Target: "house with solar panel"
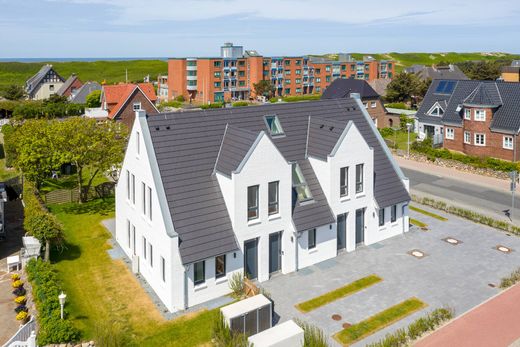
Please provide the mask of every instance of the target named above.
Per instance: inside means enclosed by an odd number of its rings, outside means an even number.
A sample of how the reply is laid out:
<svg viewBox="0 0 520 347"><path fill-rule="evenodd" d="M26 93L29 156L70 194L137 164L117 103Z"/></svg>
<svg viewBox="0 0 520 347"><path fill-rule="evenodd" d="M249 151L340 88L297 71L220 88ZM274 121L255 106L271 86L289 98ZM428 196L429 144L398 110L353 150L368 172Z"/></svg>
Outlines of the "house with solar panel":
<svg viewBox="0 0 520 347"><path fill-rule="evenodd" d="M234 273L241 273L258 282L268 281L274 274L288 274L408 231L409 183L390 153L361 100L352 97L296 103L279 103L253 107L233 108L157 114L149 117L144 109L137 111L116 191L116 240L132 264L133 270L145 279L167 308L172 312L186 309L230 293L229 280Z"/></svg>
<svg viewBox="0 0 520 347"><path fill-rule="evenodd" d="M461 80L434 80L430 86L422 104L416 115L418 120L419 138L431 136L436 144L441 144L445 148L471 155L483 157L492 157L510 161L519 161L520 153L517 148L520 144L519 136L520 130L520 83L496 81Z"/></svg>

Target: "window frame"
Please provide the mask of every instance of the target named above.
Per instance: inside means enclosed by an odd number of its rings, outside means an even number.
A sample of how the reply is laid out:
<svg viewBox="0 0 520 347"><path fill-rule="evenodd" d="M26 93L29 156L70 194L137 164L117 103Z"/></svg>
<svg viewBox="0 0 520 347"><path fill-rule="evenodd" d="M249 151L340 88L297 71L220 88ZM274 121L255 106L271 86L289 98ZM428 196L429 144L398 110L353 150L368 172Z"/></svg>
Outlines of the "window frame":
<svg viewBox="0 0 520 347"><path fill-rule="evenodd" d="M445 137L447 139L454 140L454 128L446 128Z"/></svg>
<svg viewBox="0 0 520 347"><path fill-rule="evenodd" d="M385 208L381 208L379 209L378 218L378 224L380 227L385 225Z"/></svg>
<svg viewBox="0 0 520 347"><path fill-rule="evenodd" d="M153 268L153 245L150 243L148 243L149 247L149 263L151 268Z"/></svg>
<svg viewBox="0 0 520 347"><path fill-rule="evenodd" d="M142 110L141 106L141 102L134 102L133 105L133 109L134 113L135 111L139 111ZM137 106L138 108L135 107Z"/></svg>
<svg viewBox="0 0 520 347"><path fill-rule="evenodd" d="M376 108L377 106L377 102L375 101L371 101L370 106L372 108Z"/></svg>
<svg viewBox="0 0 520 347"><path fill-rule="evenodd" d="M142 240L143 250L142 248L143 254L142 252L143 256L143 257L146 261L147 257L147 241L145 236L142 236Z"/></svg>
<svg viewBox="0 0 520 347"><path fill-rule="evenodd" d="M308 230L308 250L310 250L316 248L316 228L314 228Z"/></svg>
<svg viewBox="0 0 520 347"><path fill-rule="evenodd" d="M464 119L467 120L471 120L471 109L466 109L468 108L464 109Z"/></svg>
<svg viewBox="0 0 520 347"><path fill-rule="evenodd" d="M391 208L391 222L394 223L397 221L397 205L392 205Z"/></svg>
<svg viewBox="0 0 520 347"><path fill-rule="evenodd" d="M294 163L292 167L292 186L296 193L297 199L300 203L309 201L313 200L313 196L309 186L308 185L301 169L298 163ZM302 190L306 197L300 200L299 195L299 190ZM295 181L295 176L299 182L297 184Z"/></svg>
<svg viewBox="0 0 520 347"><path fill-rule="evenodd" d="M217 279L221 278L226 277L227 273L226 266L226 254L224 254L215 257L215 278ZM223 259L223 272L218 273L218 259L221 258Z"/></svg>
<svg viewBox="0 0 520 347"><path fill-rule="evenodd" d="M193 280L194 286L198 286L204 284L205 282L206 277L205 272L205 260L203 260L193 264ZM202 278L197 280L197 266L201 266L199 265L202 264Z"/></svg>
<svg viewBox="0 0 520 347"><path fill-rule="evenodd" d="M476 109L474 113L474 121L485 122L486 120L486 110L482 109Z"/></svg>
<svg viewBox="0 0 520 347"><path fill-rule="evenodd" d="M349 166L340 168L340 181L339 185L340 191L340 197L348 197L349 195L349 176L348 178L349 170Z"/></svg>
<svg viewBox="0 0 520 347"><path fill-rule="evenodd" d="M463 142L466 144L471 144L471 132L469 131L464 131L464 137Z"/></svg>
<svg viewBox="0 0 520 347"><path fill-rule="evenodd" d="M129 171L130 170L126 170L127 180L127 200L130 201L131 201L131 175Z"/></svg>
<svg viewBox="0 0 520 347"><path fill-rule="evenodd" d="M132 204L135 205L135 175L133 174L131 174L131 190L132 200Z"/></svg>
<svg viewBox="0 0 520 347"><path fill-rule="evenodd" d="M145 182L142 182L142 213L145 217L147 214L147 210L146 193L146 186Z"/></svg>
<svg viewBox="0 0 520 347"><path fill-rule="evenodd" d="M259 185L253 185L247 187L247 215L248 221L251 221L259 219ZM256 190L256 196L255 201L256 201L254 205L250 206L250 189L252 192L252 188ZM255 211L255 215L254 217L250 216L250 211Z"/></svg>
<svg viewBox="0 0 520 347"><path fill-rule="evenodd" d="M148 216L150 221L152 221L152 206L153 208L152 201L152 188L148 186L148 190L147 188L148 194Z"/></svg>
<svg viewBox="0 0 520 347"><path fill-rule="evenodd" d="M362 194L364 191L364 164L362 163L356 165L356 181L355 179L356 194ZM360 173L362 174L359 174L358 169L359 168L360 168ZM359 188L360 185L360 190Z"/></svg>
<svg viewBox="0 0 520 347"><path fill-rule="evenodd" d="M136 148L137 154L139 157L140 153L140 132L138 131L136 131Z"/></svg>
<svg viewBox="0 0 520 347"><path fill-rule="evenodd" d="M514 148L514 137L509 135L504 135L503 138L503 148L509 150L513 150ZM506 146L506 139L507 139L511 140L507 142L510 142L510 146Z"/></svg>
<svg viewBox="0 0 520 347"><path fill-rule="evenodd" d="M484 133L474 133L474 145L477 146L483 147L486 146L486 137ZM482 136L482 143L478 143L480 142L476 139L480 136Z"/></svg>
<svg viewBox="0 0 520 347"><path fill-rule="evenodd" d="M268 215L270 216L275 215L279 213L279 181L268 182ZM275 198L272 202L271 197L272 199L271 192L271 186L273 186L274 184L275 190L275 194L274 198ZM272 207L276 208L272 211L271 209Z"/></svg>

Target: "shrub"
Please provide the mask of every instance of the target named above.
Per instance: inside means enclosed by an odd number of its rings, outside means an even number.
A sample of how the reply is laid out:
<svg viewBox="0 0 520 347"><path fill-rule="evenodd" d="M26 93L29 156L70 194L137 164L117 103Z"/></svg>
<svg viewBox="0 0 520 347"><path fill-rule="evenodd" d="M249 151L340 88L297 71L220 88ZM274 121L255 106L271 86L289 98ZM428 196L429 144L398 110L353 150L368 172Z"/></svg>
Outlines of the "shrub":
<svg viewBox="0 0 520 347"><path fill-rule="evenodd" d="M400 109L407 110L411 109L404 103L402 102L398 102L394 103L391 103L385 104L385 107L389 108Z"/></svg>
<svg viewBox="0 0 520 347"><path fill-rule="evenodd" d="M175 98L174 100L178 102L182 102L181 103L186 101L184 96L182 95L180 95L176 97Z"/></svg>
<svg viewBox="0 0 520 347"><path fill-rule="evenodd" d="M500 285L500 288L504 289L513 285L520 281L520 268L518 268L518 269L512 272L509 276L502 278Z"/></svg>
<svg viewBox="0 0 520 347"><path fill-rule="evenodd" d="M24 282L20 280L17 280L12 282L12 287L15 288L23 287L24 283Z"/></svg>
<svg viewBox="0 0 520 347"><path fill-rule="evenodd" d="M11 275L11 279L14 281L16 281L20 279L20 275L16 273L15 273Z"/></svg>
<svg viewBox="0 0 520 347"><path fill-rule="evenodd" d="M236 298L240 298L244 295L245 291L244 280L243 274L240 272L234 272L231 276L229 280L229 286L232 291L232 296Z"/></svg>
<svg viewBox="0 0 520 347"><path fill-rule="evenodd" d="M328 347L328 340L322 330L317 327L299 319L295 319L296 324L298 324L304 331L304 342L303 347Z"/></svg>
<svg viewBox="0 0 520 347"><path fill-rule="evenodd" d="M222 108L224 107L224 103L216 102L217 103L205 104L200 106L201 109L209 109Z"/></svg>
<svg viewBox="0 0 520 347"><path fill-rule="evenodd" d="M382 136L383 137L388 137L393 135L394 134L394 130L391 128L381 128L383 129L379 129L380 133Z"/></svg>
<svg viewBox="0 0 520 347"><path fill-rule="evenodd" d="M247 338L247 335L238 333L230 330L224 321L222 314L220 314L215 316L215 319L212 328L212 338L213 346L218 347L248 347L249 345Z"/></svg>
<svg viewBox="0 0 520 347"><path fill-rule="evenodd" d="M163 111L164 109L168 107L173 108L180 108L182 107L182 103L178 101L163 101L165 102L161 102L158 106L159 111Z"/></svg>
<svg viewBox="0 0 520 347"><path fill-rule="evenodd" d="M26 300L26 296L17 296L16 298L15 296L14 302L18 304L25 304Z"/></svg>
<svg viewBox="0 0 520 347"><path fill-rule="evenodd" d="M16 320L18 320L22 321L28 318L28 313L25 311L20 311L16 316Z"/></svg>
<svg viewBox="0 0 520 347"><path fill-rule="evenodd" d="M240 107L249 106L249 103L246 101L237 101L239 102L235 102L231 105L234 107Z"/></svg>
<svg viewBox="0 0 520 347"><path fill-rule="evenodd" d="M109 347L119 347L128 346L132 344L132 342L129 333L122 323L109 320L105 320L107 321L98 322L95 327L95 341L98 346Z"/></svg>

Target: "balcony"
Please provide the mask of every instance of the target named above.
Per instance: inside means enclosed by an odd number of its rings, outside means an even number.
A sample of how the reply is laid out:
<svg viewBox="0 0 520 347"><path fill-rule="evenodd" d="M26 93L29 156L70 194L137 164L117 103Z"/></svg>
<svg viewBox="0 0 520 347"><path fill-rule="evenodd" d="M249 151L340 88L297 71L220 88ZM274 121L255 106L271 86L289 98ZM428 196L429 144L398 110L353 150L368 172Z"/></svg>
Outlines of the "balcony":
<svg viewBox="0 0 520 347"><path fill-rule="evenodd" d="M196 91L197 89L197 85L192 86L190 85L189 85L185 88L189 91Z"/></svg>

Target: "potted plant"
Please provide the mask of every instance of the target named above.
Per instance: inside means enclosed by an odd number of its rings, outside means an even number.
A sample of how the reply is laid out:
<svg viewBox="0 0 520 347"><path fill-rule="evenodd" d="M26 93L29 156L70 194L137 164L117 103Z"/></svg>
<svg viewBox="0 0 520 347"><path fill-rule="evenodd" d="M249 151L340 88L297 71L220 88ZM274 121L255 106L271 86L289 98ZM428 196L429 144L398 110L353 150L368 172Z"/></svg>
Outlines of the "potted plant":
<svg viewBox="0 0 520 347"><path fill-rule="evenodd" d="M14 300L15 303L20 304L25 304L27 300L26 296L22 295L23 296L17 296Z"/></svg>
<svg viewBox="0 0 520 347"><path fill-rule="evenodd" d="M26 294L26 290L22 287L19 287L15 289L12 293L16 296L24 296Z"/></svg>
<svg viewBox="0 0 520 347"><path fill-rule="evenodd" d="M16 316L16 320L17 320L21 322L21 324L25 324L27 323L29 319L29 315L28 312L24 311L20 311Z"/></svg>
<svg viewBox="0 0 520 347"><path fill-rule="evenodd" d="M16 273L15 273L11 275L11 278L13 282L18 280L20 279L20 275Z"/></svg>
<svg viewBox="0 0 520 347"><path fill-rule="evenodd" d="M15 288L19 288L23 287L24 283L24 282L18 279L18 280L13 281L12 283L12 287Z"/></svg>
<svg viewBox="0 0 520 347"><path fill-rule="evenodd" d="M28 310L27 306L26 306L22 304L20 305L18 305L14 310L17 314L21 312L27 312Z"/></svg>

